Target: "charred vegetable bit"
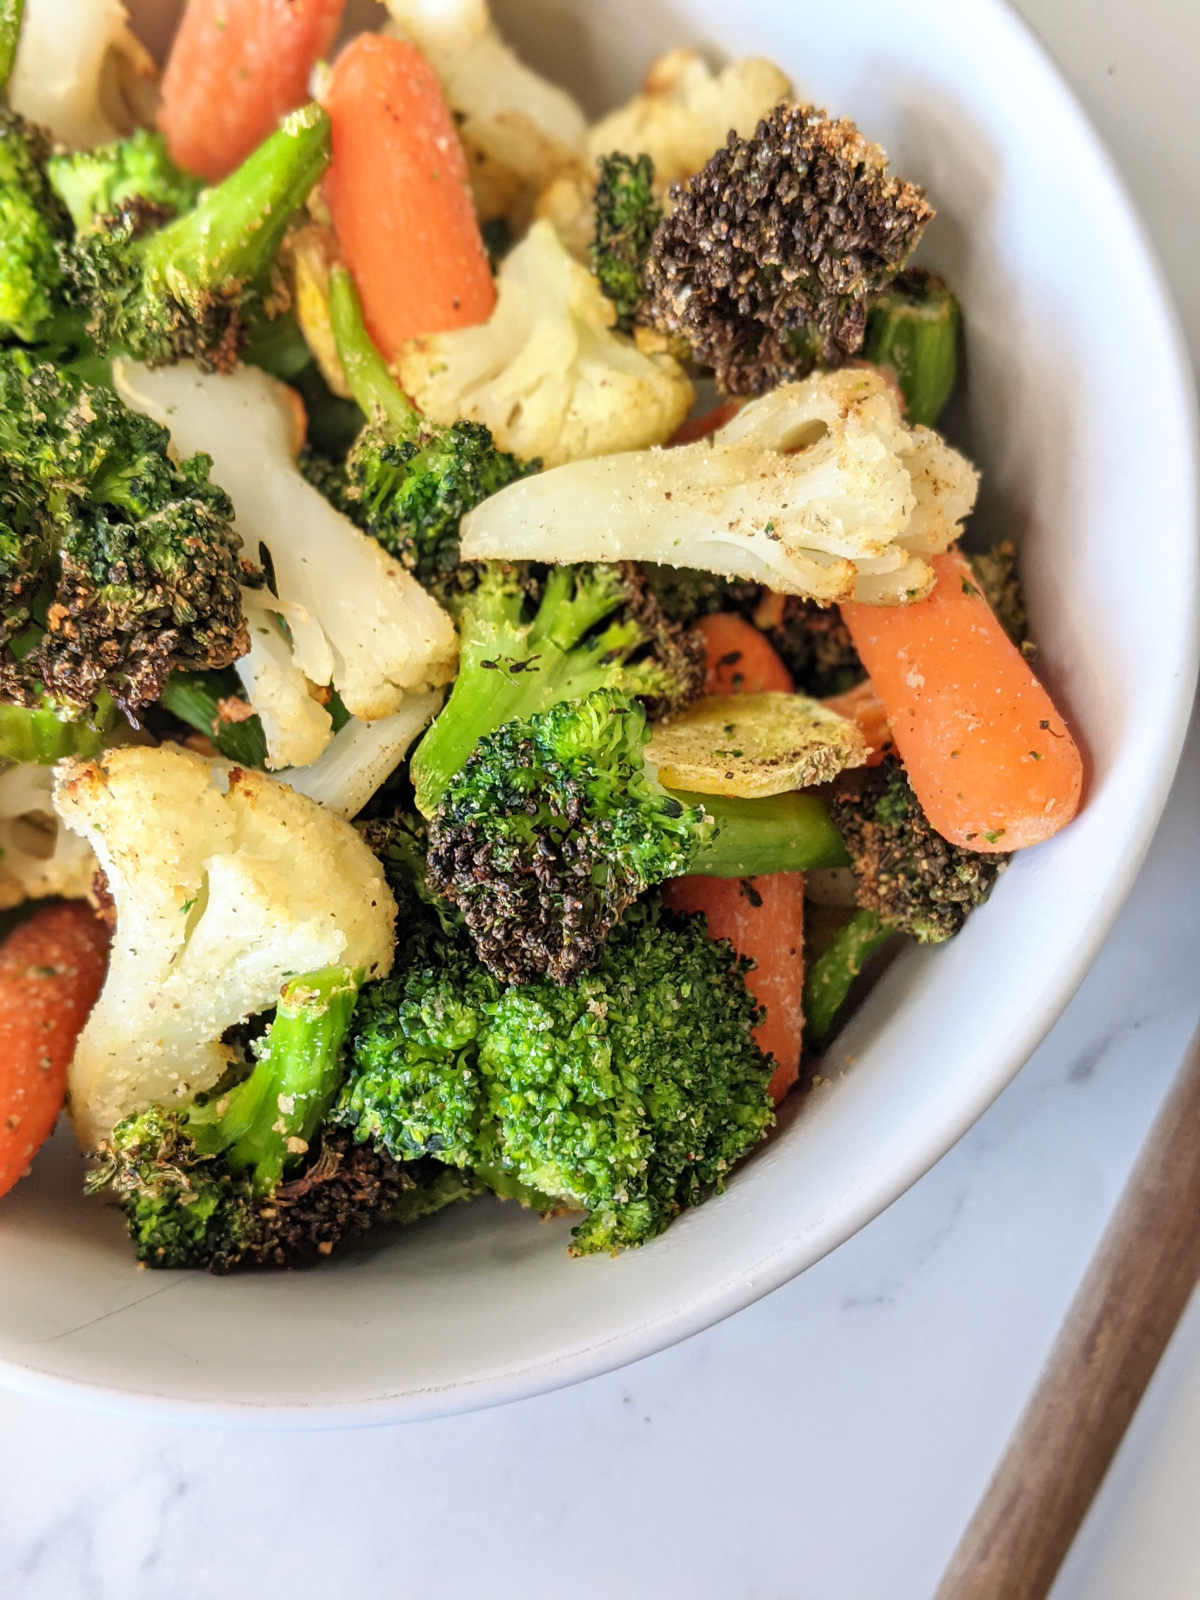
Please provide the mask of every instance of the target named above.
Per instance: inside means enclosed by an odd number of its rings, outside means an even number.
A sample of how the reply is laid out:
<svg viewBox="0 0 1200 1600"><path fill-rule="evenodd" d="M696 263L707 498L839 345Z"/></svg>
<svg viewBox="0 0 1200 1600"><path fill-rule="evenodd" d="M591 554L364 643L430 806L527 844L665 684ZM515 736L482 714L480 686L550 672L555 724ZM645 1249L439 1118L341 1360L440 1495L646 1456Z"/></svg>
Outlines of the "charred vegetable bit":
<svg viewBox="0 0 1200 1600"><path fill-rule="evenodd" d="M499 489L539 467L498 449L488 429L478 422L456 421L446 428L425 422L396 383L366 330L358 297L349 273L338 266L331 277L330 311L339 357L355 400L368 421L349 452L343 478L326 463L313 480L346 513L424 581L438 583L458 566L458 526L463 515Z"/></svg>
<svg viewBox="0 0 1200 1600"><path fill-rule="evenodd" d="M634 157L618 152L599 158L595 197L596 231L590 247L590 269L616 310L616 327L625 332L631 332L644 291L645 267L653 236L663 215L654 191L654 168L651 158L644 154Z"/></svg>
<svg viewBox="0 0 1200 1600"><path fill-rule="evenodd" d="M201 181L177 167L168 155L163 135L141 127L126 138L88 150L60 151L51 156L46 166L49 183L68 213L77 232L86 232L135 202L152 208L165 218L191 209L203 188Z"/></svg>
<svg viewBox="0 0 1200 1600"><path fill-rule="evenodd" d="M862 354L865 359L892 372L905 399L905 420L911 425L935 426L954 389L957 377L960 312L957 300L942 279L922 269L910 269L900 274L870 306Z"/></svg>
<svg viewBox="0 0 1200 1600"><path fill-rule="evenodd" d="M764 632L785 663L800 691L819 697L838 695L853 687L863 679L865 672L837 607L820 605L797 596L784 596L778 600L778 621L763 617ZM756 606L756 615L763 616Z"/></svg>
<svg viewBox="0 0 1200 1600"><path fill-rule="evenodd" d="M647 261L646 318L690 343L696 360L713 368L726 393L753 394L807 374L815 365L839 366L862 347L869 303L904 266L933 213L919 188L886 175L886 156L849 122L785 101L762 120L749 140L733 134L702 170L674 191L674 208L656 232Z"/></svg>
<svg viewBox="0 0 1200 1600"><path fill-rule="evenodd" d="M329 157L329 119L313 104L294 113L222 183L203 191L192 209L162 225L161 205L135 197L78 238L64 255L66 299L84 316L90 338L104 351L121 350L149 364L167 364L189 357L220 371L233 367L250 331L271 298L270 270L286 227L322 173Z"/></svg>
<svg viewBox="0 0 1200 1600"><path fill-rule="evenodd" d="M239 587L251 574L242 568L229 499L209 478L207 457L171 460L167 430L128 409L109 388L82 386L69 375L17 351L0 352L0 699L35 708L48 696L69 715L94 716L107 695L130 716L157 698L174 668L227 666L248 648Z"/></svg>
<svg viewBox="0 0 1200 1600"><path fill-rule="evenodd" d="M1010 857L999 852L977 853L946 842L928 823L899 763L890 757L874 769L865 769L843 783L832 801L832 817L844 840L855 877L859 906L877 913L885 923L923 943L939 943L959 932L971 911L985 901Z"/></svg>
<svg viewBox="0 0 1200 1600"><path fill-rule="evenodd" d="M466 1173L500 1195L544 1210L565 1208L586 1213L573 1231L571 1253L614 1252L643 1243L664 1230L678 1213L720 1188L731 1167L763 1138L774 1117L766 1088L772 1065L752 1040L759 1014L742 980L745 969L726 942L710 940L700 917L676 917L650 902L633 910L612 936L596 968L568 988L543 980L508 989L479 964L460 930L431 925L390 978L365 988L355 1019L350 1072L333 1117L397 1160L427 1157Z"/></svg>

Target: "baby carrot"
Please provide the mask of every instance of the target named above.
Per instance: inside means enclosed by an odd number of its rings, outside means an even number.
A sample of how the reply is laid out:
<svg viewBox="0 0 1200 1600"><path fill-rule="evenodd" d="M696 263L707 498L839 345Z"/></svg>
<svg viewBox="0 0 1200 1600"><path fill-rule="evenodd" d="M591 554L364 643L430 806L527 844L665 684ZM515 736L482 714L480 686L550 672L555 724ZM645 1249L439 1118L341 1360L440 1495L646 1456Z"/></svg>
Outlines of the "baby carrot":
<svg viewBox="0 0 1200 1600"><path fill-rule="evenodd" d="M928 598L906 606L843 605L842 615L884 709L911 784L932 826L951 842L978 851L1019 849L1045 840L1071 820L1079 807L1083 772L1081 755L1060 713L990 609L961 553L955 549L932 559L938 582Z"/></svg>
<svg viewBox="0 0 1200 1600"><path fill-rule="evenodd" d="M664 899L673 910L703 914L711 937L728 939L738 953L756 963L746 978L747 988L767 1013L754 1034L759 1047L774 1058L775 1066L768 1088L777 1104L798 1079L803 1031L803 874L784 872L744 880L693 876L674 880L665 887Z"/></svg>
<svg viewBox="0 0 1200 1600"><path fill-rule="evenodd" d="M332 45L346 0L189 0L176 32L162 80L158 125L165 135L171 157L185 169L214 182L226 176L274 129L280 117L308 99L308 81L314 64Z"/></svg>
<svg viewBox="0 0 1200 1600"><path fill-rule="evenodd" d="M855 723L869 746L869 752L865 765L876 766L892 748L893 743L886 712L870 680L866 679L851 689L824 699L823 704L840 715Z"/></svg>
<svg viewBox="0 0 1200 1600"><path fill-rule="evenodd" d="M34 1154L52 1130L65 1096L67 1070L78 1034L100 991L107 965L108 930L90 908L79 901L45 906L16 927L0 945L0 1196L7 1192L27 1170Z"/></svg>
<svg viewBox="0 0 1200 1600"><path fill-rule="evenodd" d="M735 614L718 612L697 620L694 627L704 646L706 658L705 694L755 693L775 691L791 693L795 684L779 655L766 637L756 626Z"/></svg>
<svg viewBox="0 0 1200 1600"><path fill-rule="evenodd" d="M386 359L392 361L407 338L483 322L494 308L495 292L470 193L466 160L436 74L411 43L390 37L363 33L344 50L335 62L325 102L332 124L332 157L325 190L344 262L355 278L369 332Z"/></svg>

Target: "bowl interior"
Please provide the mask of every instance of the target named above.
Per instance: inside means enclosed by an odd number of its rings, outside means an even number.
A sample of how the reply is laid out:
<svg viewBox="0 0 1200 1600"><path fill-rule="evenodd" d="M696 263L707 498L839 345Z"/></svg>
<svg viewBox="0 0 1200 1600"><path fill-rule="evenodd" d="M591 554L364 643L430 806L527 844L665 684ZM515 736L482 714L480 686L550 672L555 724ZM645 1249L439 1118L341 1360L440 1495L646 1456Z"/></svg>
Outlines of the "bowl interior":
<svg viewBox="0 0 1200 1600"><path fill-rule="evenodd" d="M815 1260L893 1199L949 1146L1012 1076L1074 989L1127 890L1159 813L1179 749L1194 677L1195 550L1191 394L1172 317L1140 230L1088 125L1030 35L997 0L844 0L834 15L811 1L744 0L735 10L711 0L513 0L497 9L526 56L576 90L594 112L630 92L653 54L679 43L776 59L814 100L853 117L887 147L898 170L923 181L940 211L923 252L955 285L965 306L970 363L961 434L986 474L978 526L1022 538L1042 671L1084 739L1089 769L1087 810L1066 834L1020 858L958 941L935 953L909 952L891 967L838 1043L823 1087L786 1108L779 1131L715 1202L684 1218L656 1244L619 1260L568 1261L563 1223L542 1224L494 1204L461 1210L314 1272L223 1280L134 1270L117 1219L78 1196L78 1165L65 1132L0 1211L0 1370L15 1384L83 1387L130 1404L173 1404L286 1421L376 1420L470 1407L571 1380L649 1352L747 1303ZM172 8L145 1L157 23Z"/></svg>

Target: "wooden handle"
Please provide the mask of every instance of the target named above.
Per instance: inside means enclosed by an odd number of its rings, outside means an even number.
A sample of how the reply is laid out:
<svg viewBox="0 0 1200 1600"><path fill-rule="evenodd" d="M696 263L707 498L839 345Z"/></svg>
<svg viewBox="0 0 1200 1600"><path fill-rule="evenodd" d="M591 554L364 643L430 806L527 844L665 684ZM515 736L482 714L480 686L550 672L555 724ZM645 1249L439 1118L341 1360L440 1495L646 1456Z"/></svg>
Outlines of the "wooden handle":
<svg viewBox="0 0 1200 1600"><path fill-rule="evenodd" d="M1181 1071L1152 1128L1099 1247L1064 1322L1043 1373L997 1469L945 1572L935 1600L1044 1600L1200 1274L1200 1034L1196 1034Z"/></svg>

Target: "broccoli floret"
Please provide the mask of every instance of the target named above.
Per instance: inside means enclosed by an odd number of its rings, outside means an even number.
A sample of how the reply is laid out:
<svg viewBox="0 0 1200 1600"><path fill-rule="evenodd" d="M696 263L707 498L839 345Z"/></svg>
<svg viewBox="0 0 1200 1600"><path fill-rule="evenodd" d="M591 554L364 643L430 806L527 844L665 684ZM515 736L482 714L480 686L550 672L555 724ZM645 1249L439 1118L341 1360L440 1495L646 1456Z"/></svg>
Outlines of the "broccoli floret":
<svg viewBox="0 0 1200 1600"><path fill-rule="evenodd" d="M459 669L450 698L414 754L411 768L419 811L432 817L452 779L459 773L481 737L510 721L548 710L558 701L581 699L599 687L645 699L652 712L682 706L699 695L704 677L700 647L664 619L633 565L550 568L535 602L531 597L529 575L520 569L492 563L480 569L479 581L461 604Z"/></svg>
<svg viewBox="0 0 1200 1600"><path fill-rule="evenodd" d="M810 107L784 101L762 120L749 140L733 133L698 174L673 190L674 207L656 231L647 260L644 314L661 328L690 342L695 359L713 368L722 387L731 394L757 393L808 373L815 365L837 366L856 354L864 341L868 303L905 264L933 212L920 189L886 175L886 156L851 124Z"/></svg>
<svg viewBox="0 0 1200 1600"><path fill-rule="evenodd" d="M168 155L163 134L140 127L127 137L90 150L62 151L51 156L46 167L49 182L78 232L85 232L132 201L139 200L171 217L193 207L204 184L175 165Z"/></svg>
<svg viewBox="0 0 1200 1600"><path fill-rule="evenodd" d="M870 305L862 354L865 359L892 372L905 400L905 420L910 424L935 426L953 391L957 379L960 314L958 302L942 279L920 268L906 270Z"/></svg>
<svg viewBox="0 0 1200 1600"><path fill-rule="evenodd" d="M338 266L330 276L330 312L338 354L356 403L368 420L348 454L343 484L327 483L339 495L335 503L425 582L438 582L459 565L458 526L465 513L508 484L541 466L538 462L524 463L497 448L489 430L479 422L457 421L446 427L426 423L396 383L366 330L358 297L349 273Z"/></svg>
<svg viewBox="0 0 1200 1600"><path fill-rule="evenodd" d="M89 334L99 349L124 351L151 365L168 364L189 356L220 371L234 365L257 318L272 308L270 269L289 221L324 170L329 154L329 118L317 105L311 105L293 113L223 182L201 192L195 207L162 226L162 208L135 196L97 226L81 235L62 253L67 301L84 316Z"/></svg>
<svg viewBox="0 0 1200 1600"><path fill-rule="evenodd" d="M86 715L106 694L129 715L158 697L173 667L225 667L248 648L239 585L252 575L242 568L229 498L209 480L206 456L173 462L165 429L128 409L110 389L86 386L20 351L0 352L0 698L31 707L48 695L60 708Z"/></svg>
<svg viewBox="0 0 1200 1600"><path fill-rule="evenodd" d="M544 973L563 984L594 963L606 938L624 911L651 886L686 872L701 842L714 828L701 806L686 806L656 782L644 764L645 719L629 696L599 688L583 699L565 701L485 735L446 789L430 823L428 864L431 884L458 908L473 936L480 957L492 971L515 983Z"/></svg>
<svg viewBox="0 0 1200 1600"><path fill-rule="evenodd" d="M336 967L289 981L247 1078L178 1110L156 1105L126 1117L116 1126L87 1182L88 1192L111 1191L121 1202L138 1259L155 1268L202 1268L220 1273L248 1265L300 1265L386 1220L413 1220L478 1190L469 1178L430 1162L401 1164L386 1153L322 1125L344 1077L343 1046L354 1008L361 975Z"/></svg>
<svg viewBox="0 0 1200 1600"><path fill-rule="evenodd" d="M702 918L674 916L652 903L633 910L614 932L596 969L568 988L541 981L509 989L476 963L466 942L452 930L384 981L365 988L354 1020L350 1073L333 1118L400 1161L424 1155L469 1173L495 1191L544 1209L564 1207L588 1213L573 1231L572 1255L638 1246L663 1231L678 1213L719 1189L732 1166L761 1140L774 1120L767 1085L772 1066L752 1039L760 1015L744 984L745 968L725 942L709 940Z"/></svg>
<svg viewBox="0 0 1200 1600"><path fill-rule="evenodd" d="M59 249L70 233L70 221L49 184L46 169L51 147L49 134L0 105L0 334L28 343L44 337L61 313Z"/></svg>
<svg viewBox="0 0 1200 1600"><path fill-rule="evenodd" d="M856 895L861 908L876 912L884 923L925 943L939 943L959 932L971 911L984 902L1010 857L1000 852L976 853L948 843L928 823L899 763L889 758L873 769L862 769L840 786L831 803L832 817L845 842L856 881Z"/></svg>
<svg viewBox="0 0 1200 1600"><path fill-rule="evenodd" d="M783 660L800 691L821 698L842 693L858 684L866 675L838 607L821 605L797 596L780 597L778 622L769 619L763 631Z"/></svg>
<svg viewBox="0 0 1200 1600"><path fill-rule="evenodd" d="M631 331L644 290L645 265L652 238L662 218L662 210L654 191L654 168L651 158L644 154L634 157L618 152L599 158L595 202L596 229L590 250L590 268L616 311L616 326L624 332Z"/></svg>
<svg viewBox="0 0 1200 1600"><path fill-rule="evenodd" d="M687 627L702 617L718 611L730 610L745 614L752 612L762 592L758 584L696 569L646 562L640 564L646 585L669 620Z"/></svg>

